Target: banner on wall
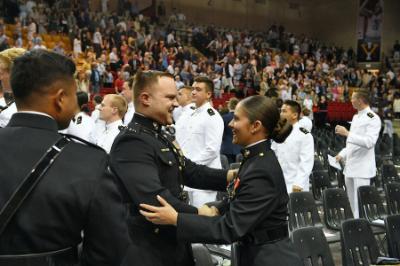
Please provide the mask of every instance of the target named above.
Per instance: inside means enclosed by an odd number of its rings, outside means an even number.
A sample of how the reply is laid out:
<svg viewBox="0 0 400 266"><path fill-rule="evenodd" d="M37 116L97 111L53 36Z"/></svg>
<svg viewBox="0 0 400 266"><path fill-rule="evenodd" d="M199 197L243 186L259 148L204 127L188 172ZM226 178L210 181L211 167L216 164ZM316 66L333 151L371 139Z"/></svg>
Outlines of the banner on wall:
<svg viewBox="0 0 400 266"><path fill-rule="evenodd" d="M382 28L384 0L359 0L358 20L357 27L357 58L358 62L380 62Z"/></svg>

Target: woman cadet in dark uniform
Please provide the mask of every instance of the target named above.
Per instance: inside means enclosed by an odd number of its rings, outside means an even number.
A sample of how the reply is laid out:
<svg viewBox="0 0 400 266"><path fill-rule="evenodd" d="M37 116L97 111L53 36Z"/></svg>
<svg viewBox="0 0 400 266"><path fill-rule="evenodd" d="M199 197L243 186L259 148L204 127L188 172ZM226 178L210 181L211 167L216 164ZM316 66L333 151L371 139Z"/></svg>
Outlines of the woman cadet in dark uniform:
<svg viewBox="0 0 400 266"><path fill-rule="evenodd" d="M238 241L239 265L244 266L288 265L292 266L301 265L301 261L294 250L288 237L287 214L288 195L281 168L274 153L271 149L271 139L281 144L291 132L291 126L280 119L279 111L275 104L272 100L262 96L252 96L241 101L236 107L233 120L229 124L233 131L233 143L242 145L244 158L237 176L227 187L229 198L217 206L220 216L208 217L185 213L178 213L162 198L158 196L161 207L141 204L141 213L150 221L156 224L168 224L177 226L177 236L180 241L224 244Z"/></svg>

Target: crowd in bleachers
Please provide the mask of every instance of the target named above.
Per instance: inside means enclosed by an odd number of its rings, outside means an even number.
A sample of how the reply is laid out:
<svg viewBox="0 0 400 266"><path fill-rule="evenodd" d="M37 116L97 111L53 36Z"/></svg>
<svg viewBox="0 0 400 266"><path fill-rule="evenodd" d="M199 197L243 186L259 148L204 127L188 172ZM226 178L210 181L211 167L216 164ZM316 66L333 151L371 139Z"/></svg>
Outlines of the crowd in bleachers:
<svg viewBox="0 0 400 266"><path fill-rule="evenodd" d="M390 116L395 108L398 114L397 91L400 87L400 71L389 64L387 70L373 73L357 68L355 51L351 47L347 49L323 43L303 35L292 34L280 25L273 24L265 32L258 32L210 26L201 26L187 23L184 14L175 11L168 17L164 17L163 7L159 7L161 18L153 19L140 14L136 4L126 1L124 6L118 8L118 12L104 13L91 10L85 1L18 1L18 12L14 11L15 17L6 18L7 25L2 19L0 30L0 50L13 46L23 46L29 49L44 48L71 55L76 61L78 68L77 78L80 90L98 93L98 85L121 90L121 79L126 79L140 69L148 70L153 69L167 71L175 76L178 86L190 85L196 76L207 76L214 80L214 106L219 109L225 108L229 92L236 92L237 96L242 97L256 93L283 99L295 99L308 109L313 111L326 110L326 101L347 102L353 87L363 87L369 89L373 98L373 105L382 116ZM97 69L101 78L99 84L93 84L92 69ZM398 55L398 45L394 44L394 58Z"/></svg>

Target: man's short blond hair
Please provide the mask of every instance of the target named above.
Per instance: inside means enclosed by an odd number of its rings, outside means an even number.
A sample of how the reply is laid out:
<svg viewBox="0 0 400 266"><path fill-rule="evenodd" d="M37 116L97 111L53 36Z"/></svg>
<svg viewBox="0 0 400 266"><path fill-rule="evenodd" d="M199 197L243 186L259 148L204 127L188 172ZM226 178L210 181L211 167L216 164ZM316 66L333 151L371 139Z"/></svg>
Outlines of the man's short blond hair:
<svg viewBox="0 0 400 266"><path fill-rule="evenodd" d="M111 106L117 108L119 117L122 118L123 118L126 112L128 107L126 99L123 96L115 94L109 94L104 97L110 98Z"/></svg>
<svg viewBox="0 0 400 266"><path fill-rule="evenodd" d="M14 61L16 58L22 55L26 52L26 50L22 48L10 48L0 52L0 64L3 69L9 72L10 72Z"/></svg>

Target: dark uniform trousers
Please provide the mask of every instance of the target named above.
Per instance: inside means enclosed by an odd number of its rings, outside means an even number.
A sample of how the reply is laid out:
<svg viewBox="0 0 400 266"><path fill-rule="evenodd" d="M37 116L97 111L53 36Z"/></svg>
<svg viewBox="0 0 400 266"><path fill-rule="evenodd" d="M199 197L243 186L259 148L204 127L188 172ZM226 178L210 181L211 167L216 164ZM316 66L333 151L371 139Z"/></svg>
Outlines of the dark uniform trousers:
<svg viewBox="0 0 400 266"><path fill-rule="evenodd" d="M231 243L238 241L239 266L250 266L285 265L289 266L302 265L301 261L288 238L288 230L287 221L288 211L287 207L288 196L282 171L275 155L270 146L270 141L266 140L243 151L244 159L237 176L228 187L229 199L217 206L223 216L212 217L198 216L179 212L177 227L179 240L183 241L222 244Z"/></svg>
<svg viewBox="0 0 400 266"><path fill-rule="evenodd" d="M183 197L182 190L183 185L201 189L208 189L212 187L217 190L224 190L226 186L226 170L212 169L205 166L197 165L182 156L178 147L172 143L171 137L164 132L159 124L154 121L136 113L132 121L127 128L123 129L117 137L110 152L110 167L120 180L122 186L121 190L126 192L125 197L129 210L128 224L132 241L140 248L140 265L169 266L182 266L193 265L193 258L190 244L185 241L179 241L176 236L176 226L161 226L152 224L139 214L138 207L140 203L160 205L155 196L160 195L165 199L179 212L197 214L197 208L186 204Z"/></svg>
<svg viewBox="0 0 400 266"><path fill-rule="evenodd" d="M0 255L8 255L42 253L64 249L69 247L76 248L83 240L83 246L81 256L81 265L107 265L111 266L120 265L130 245L127 228L125 221L126 213L113 176L106 173L108 162L107 154L102 149L74 142L70 142L64 149L43 178L17 212L8 225L0 238ZM6 128L0 129L0 208L2 208L15 190L50 146L60 138L56 121L48 116L28 113L15 113ZM82 230L85 234L82 240Z"/></svg>

